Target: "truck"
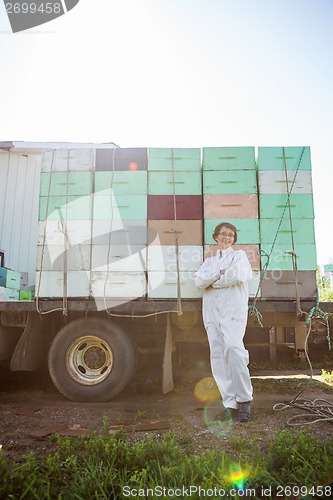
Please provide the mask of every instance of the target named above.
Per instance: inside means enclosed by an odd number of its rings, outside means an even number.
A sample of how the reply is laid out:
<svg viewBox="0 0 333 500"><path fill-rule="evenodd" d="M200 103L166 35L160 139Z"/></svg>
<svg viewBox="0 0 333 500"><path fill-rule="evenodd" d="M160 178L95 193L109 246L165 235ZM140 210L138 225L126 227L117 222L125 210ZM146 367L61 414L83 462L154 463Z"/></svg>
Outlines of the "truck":
<svg viewBox="0 0 333 500"><path fill-rule="evenodd" d="M249 349L262 349L269 361L274 362L281 351L292 350L297 356L305 356L307 341L315 345L330 342L329 334L331 303L319 303L316 276L317 267L314 222L311 155L309 147L212 146L200 148L168 148L119 147L113 143L79 143L2 141L0 149L0 362L8 363L12 371L32 371L46 367L55 386L65 397L74 401L109 401L121 392L133 379L138 368L156 357L161 361L163 393L173 390L173 358L195 345L208 347L201 315L201 292L195 287L194 274L204 259L217 250L211 233L219 222L228 221L237 226L238 236L236 247L246 252L252 267L253 276L250 282L249 313L244 345Z"/></svg>

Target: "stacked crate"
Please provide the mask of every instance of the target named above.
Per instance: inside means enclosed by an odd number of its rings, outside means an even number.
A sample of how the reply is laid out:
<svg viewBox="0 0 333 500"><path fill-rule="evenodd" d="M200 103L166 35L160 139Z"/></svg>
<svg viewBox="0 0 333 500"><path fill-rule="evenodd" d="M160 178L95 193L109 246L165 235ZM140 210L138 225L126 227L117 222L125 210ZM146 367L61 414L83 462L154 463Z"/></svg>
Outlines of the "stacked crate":
<svg viewBox="0 0 333 500"><path fill-rule="evenodd" d="M36 297L87 297L90 293L91 246L94 173L94 149L60 149L44 153L40 182L39 215L39 223L36 276Z"/></svg>
<svg viewBox="0 0 333 500"><path fill-rule="evenodd" d="M203 260L202 219L202 189L201 158L200 149L194 148L149 148L148 153L148 229L149 234L147 263L148 275L148 298L152 299L167 298L177 298L180 292L181 298L195 298L201 295L194 282L193 274L200 266Z"/></svg>
<svg viewBox="0 0 333 500"><path fill-rule="evenodd" d="M5 301L28 301L32 300L32 291L28 289L28 273L24 272L20 272L1 266L0 269L0 302Z"/></svg>
<svg viewBox="0 0 333 500"><path fill-rule="evenodd" d="M258 147L258 172L261 244L262 255L262 266L266 265L267 259L264 254L270 256L262 286L262 296L268 298L286 298L295 297L296 293L295 274L295 263L291 251L296 254L297 277L298 281L297 290L300 297L307 298L316 297L316 254L314 224L314 211L312 189L310 149L306 147Z"/></svg>
<svg viewBox="0 0 333 500"><path fill-rule="evenodd" d="M258 196L254 147L205 147L203 151L203 188L204 210L204 234L205 256L214 255L216 251L216 244L212 236L217 225L224 221L230 222L237 228L238 238L234 249L242 249L246 252L252 267L253 275L250 285L250 296L259 295L260 268L259 247L260 242L258 212Z"/></svg>
<svg viewBox="0 0 333 500"><path fill-rule="evenodd" d="M144 296L147 289L146 271L147 233L147 148L117 148L96 150L96 164L93 221L91 292L93 297L97 298L124 299L128 300Z"/></svg>

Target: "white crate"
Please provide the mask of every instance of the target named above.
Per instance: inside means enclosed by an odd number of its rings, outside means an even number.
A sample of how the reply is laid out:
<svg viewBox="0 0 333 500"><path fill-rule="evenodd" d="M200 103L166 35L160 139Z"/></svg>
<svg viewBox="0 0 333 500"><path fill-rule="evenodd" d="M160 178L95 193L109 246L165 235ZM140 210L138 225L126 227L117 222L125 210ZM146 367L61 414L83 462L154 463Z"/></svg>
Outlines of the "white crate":
<svg viewBox="0 0 333 500"><path fill-rule="evenodd" d="M36 296L45 298L52 297L64 297L64 287L65 273L58 271L42 271L42 274L37 270L36 275L35 292ZM68 297L88 297L90 290L90 273L85 271L71 271L67 273L67 286L65 292Z"/></svg>
<svg viewBox="0 0 333 500"><path fill-rule="evenodd" d="M90 244L92 235L92 220L68 220L66 223L55 220L47 220L45 221L39 221L38 228L38 245L63 245L65 240L65 235L66 233L69 244L74 245L81 243Z"/></svg>
<svg viewBox="0 0 333 500"><path fill-rule="evenodd" d="M148 298L154 299L163 298L170 298L174 299L177 298L178 292L177 293L178 288L177 283L178 283L177 272L173 271L163 272L165 271L150 271L148 274ZM196 287L194 279L193 272L185 271L181 271L179 274L180 287L181 291L181 298L198 298L202 296L202 292Z"/></svg>
<svg viewBox="0 0 333 500"><path fill-rule="evenodd" d="M148 248L148 271L177 271L177 247L173 245L150 245ZM192 246L180 245L178 248L178 257L179 269L183 271L194 271L198 270L202 263L203 259L203 246Z"/></svg>
<svg viewBox="0 0 333 500"><path fill-rule="evenodd" d="M61 172L72 171L89 171L94 170L95 156L94 149L82 148L77 149L60 149L44 152L42 159L42 172L48 172L52 171L56 172L63 171Z"/></svg>
<svg viewBox="0 0 333 500"><path fill-rule="evenodd" d="M78 244L70 247L66 250L64 245L56 245L38 246L37 248L36 271L89 271L91 267L91 245L82 245Z"/></svg>
<svg viewBox="0 0 333 500"><path fill-rule="evenodd" d="M92 245L92 270L101 271L109 271L136 272L141 272L146 270L146 255L147 247L144 245Z"/></svg>
<svg viewBox="0 0 333 500"><path fill-rule="evenodd" d="M312 194L312 178L310 170L299 170L295 178L296 171L292 170L289 170L285 172L280 170L266 170L258 172L259 192L261 194L286 194L291 191L292 194Z"/></svg>
<svg viewBox="0 0 333 500"><path fill-rule="evenodd" d="M144 272L112 272L108 273L104 271L91 271L91 296L97 298L126 298L130 300L142 297L146 294L146 277Z"/></svg>

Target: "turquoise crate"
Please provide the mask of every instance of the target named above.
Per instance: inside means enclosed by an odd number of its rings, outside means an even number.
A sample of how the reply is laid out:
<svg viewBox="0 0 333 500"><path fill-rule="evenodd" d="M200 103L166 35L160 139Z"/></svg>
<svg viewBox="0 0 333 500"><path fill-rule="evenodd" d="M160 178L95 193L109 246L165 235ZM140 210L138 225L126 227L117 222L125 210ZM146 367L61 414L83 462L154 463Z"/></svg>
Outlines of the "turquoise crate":
<svg viewBox="0 0 333 500"><path fill-rule="evenodd" d="M86 195L92 193L93 185L93 172L55 172L51 174L50 172L41 172L40 193L41 196L52 196L71 195L69 196L78 195Z"/></svg>
<svg viewBox="0 0 333 500"><path fill-rule="evenodd" d="M308 146L304 148L303 156L302 153L304 147L285 147L285 160L284 162L283 147L259 147L258 152L257 161L259 170L297 170L298 166L300 170L311 170L311 164L310 149ZM300 163L301 154L302 159Z"/></svg>
<svg viewBox="0 0 333 500"><path fill-rule="evenodd" d="M289 218L289 211L288 194L268 194L266 195L259 195L259 212L260 218L271 219L280 218L284 212L284 218ZM298 219L303 218L309 219L314 218L314 207L312 194L290 194L290 210L292 218Z"/></svg>
<svg viewBox="0 0 333 500"><path fill-rule="evenodd" d="M39 220L47 220L45 219L54 220L90 220L92 217L92 195L86 196L60 196L40 197L39 210Z"/></svg>
<svg viewBox="0 0 333 500"><path fill-rule="evenodd" d="M95 193L99 194L107 189L111 188L115 194L140 194L147 195L147 171L116 171L112 172L108 171L95 172Z"/></svg>
<svg viewBox="0 0 333 500"><path fill-rule="evenodd" d="M252 147L207 147L203 148L203 170L256 170L255 155L255 149Z"/></svg>
<svg viewBox="0 0 333 500"><path fill-rule="evenodd" d="M137 220L147 219L147 196L143 195L118 195L114 196L94 195L94 220L126 220L130 219Z"/></svg>
<svg viewBox="0 0 333 500"><path fill-rule="evenodd" d="M0 287L2 287L13 290L19 290L20 288L20 272L14 271L13 270L2 267L0 267Z"/></svg>
<svg viewBox="0 0 333 500"><path fill-rule="evenodd" d="M268 270L284 271L293 270L293 260L292 255L285 253L293 250L292 244L275 244L272 251L272 244L261 244L260 249L268 255L270 255L269 262L267 269ZM295 244L294 248L297 258L296 257L297 265L297 270L304 271L316 270L317 266L316 246L313 244ZM261 267L263 267L267 261L266 257L262 255L261 258Z"/></svg>
<svg viewBox="0 0 333 500"><path fill-rule="evenodd" d="M195 171L190 172L188 171L179 171L175 172L167 171L150 171L148 177L148 193L155 195L201 195L202 191L201 172Z"/></svg>
<svg viewBox="0 0 333 500"><path fill-rule="evenodd" d="M259 231L259 219L242 219L228 219L224 221L233 224L236 227L238 235L237 244L259 244L260 240ZM214 232L216 226L224 220L218 219L205 219L204 224L204 244L208 245L216 243L212 236Z"/></svg>
<svg viewBox="0 0 333 500"><path fill-rule="evenodd" d="M231 170L227 171L203 171L203 190L204 194L255 194L258 192L257 185L256 170L244 170L234 171Z"/></svg>
<svg viewBox="0 0 333 500"><path fill-rule="evenodd" d="M293 239L295 243L303 244L301 243L310 244L315 244L315 238L314 219L292 219L291 225L288 213L283 219L280 226L280 219L260 219L260 237L262 243L272 243L274 240L279 227L276 243L280 244L284 244L286 243L291 244Z"/></svg>
<svg viewBox="0 0 333 500"><path fill-rule="evenodd" d="M201 152L200 148L150 148L148 151L148 170L163 171L201 171Z"/></svg>

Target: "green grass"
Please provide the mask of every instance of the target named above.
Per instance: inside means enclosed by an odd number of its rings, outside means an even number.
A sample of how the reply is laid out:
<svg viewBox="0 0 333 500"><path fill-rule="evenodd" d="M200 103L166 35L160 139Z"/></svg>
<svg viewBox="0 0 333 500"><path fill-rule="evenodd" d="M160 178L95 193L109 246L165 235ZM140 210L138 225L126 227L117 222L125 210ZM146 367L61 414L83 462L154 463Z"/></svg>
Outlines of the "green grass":
<svg viewBox="0 0 333 500"><path fill-rule="evenodd" d="M323 369L322 370L322 374L321 374L323 379L327 382L331 384L333 384L333 370L332 372L328 372Z"/></svg>
<svg viewBox="0 0 333 500"><path fill-rule="evenodd" d="M243 438L232 437L230 443L233 451L232 456L224 451L207 451L195 455L189 438L181 441L172 433L166 433L158 439L154 435L137 442L130 442L126 434L121 433L84 438L70 438L52 437L56 451L45 456L30 453L20 462L10 466L0 453L0 499L54 499L63 500L118 499L139 497L144 498L185 498L187 494L179 495L179 489L184 488L191 492L190 498L202 498L204 489L208 493L215 489L226 492L222 498L235 498L232 492L241 489L252 490L252 498L259 498L263 488L271 489L273 499L275 489L282 485L293 485L302 488L327 484L333 476L333 441L320 441L306 430L296 434L293 430L280 430L272 439L266 453L262 455L255 444ZM265 499L271 498L266 490Z"/></svg>

